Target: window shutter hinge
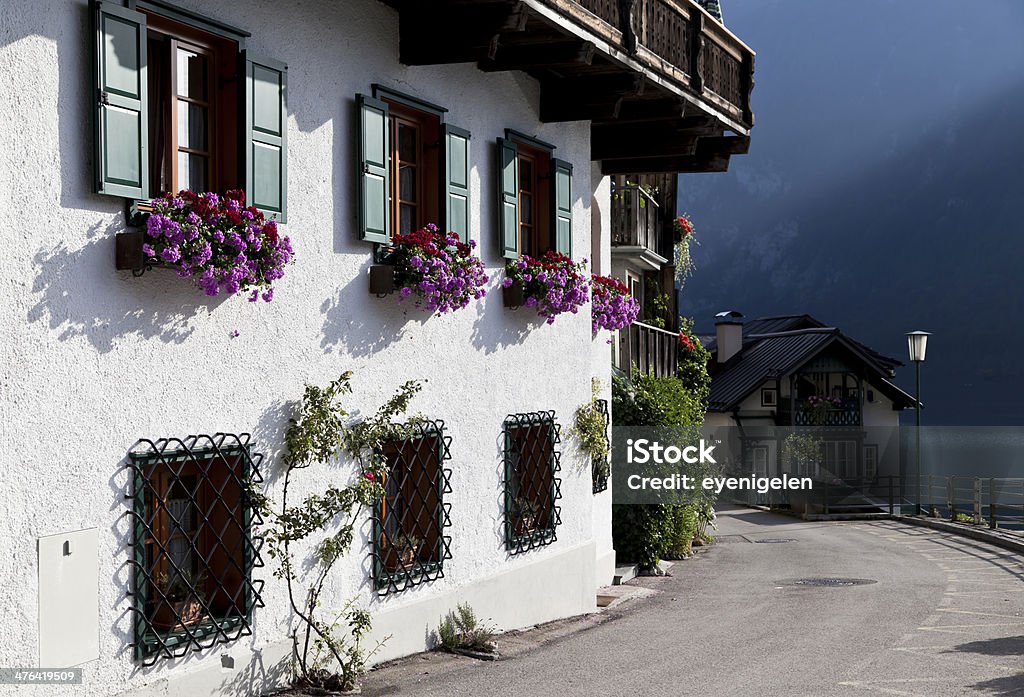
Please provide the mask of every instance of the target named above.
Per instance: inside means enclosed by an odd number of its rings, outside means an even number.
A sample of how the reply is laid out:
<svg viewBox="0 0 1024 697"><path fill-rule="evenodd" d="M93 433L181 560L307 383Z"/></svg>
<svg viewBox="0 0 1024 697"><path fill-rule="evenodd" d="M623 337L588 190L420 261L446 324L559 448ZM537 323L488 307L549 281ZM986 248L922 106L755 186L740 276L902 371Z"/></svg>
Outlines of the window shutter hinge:
<svg viewBox="0 0 1024 697"><path fill-rule="evenodd" d="M98 90L98 103L105 106L109 106L110 102L109 101L109 97L108 93L102 90Z"/></svg>

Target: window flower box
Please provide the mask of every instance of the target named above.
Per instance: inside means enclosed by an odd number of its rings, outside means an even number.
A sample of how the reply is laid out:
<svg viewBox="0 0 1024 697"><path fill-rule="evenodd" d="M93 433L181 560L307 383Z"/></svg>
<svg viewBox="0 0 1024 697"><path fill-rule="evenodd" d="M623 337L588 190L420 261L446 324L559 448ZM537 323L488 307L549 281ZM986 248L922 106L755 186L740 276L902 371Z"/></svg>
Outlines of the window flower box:
<svg viewBox="0 0 1024 697"><path fill-rule="evenodd" d="M395 267L390 264L372 264L369 270L369 275L370 293L378 297L382 297L391 294L395 291Z"/></svg>
<svg viewBox="0 0 1024 697"><path fill-rule="evenodd" d="M284 267L292 260L293 251L289 237L279 235L276 219L267 219L256 207L244 205L244 192L235 189L222 197L212 192L200 193L184 190L176 194L169 194L151 201L152 210L145 223L145 230L118 234L116 245L116 265L118 269L131 269L136 276L153 267L173 268L181 278L190 278L207 295L249 293L249 300L254 303L261 297L269 303L273 296L272 282L284 276Z"/></svg>
<svg viewBox="0 0 1024 697"><path fill-rule="evenodd" d="M589 298L589 286L585 273L585 260L575 264L570 258L558 252L548 251L539 260L525 255L516 260L510 260L506 266L506 277L502 283L503 289L509 291L505 306L517 307L521 305L535 309L551 325L556 317L565 312L577 313ZM514 290L517 284L522 288L522 302L511 306L508 302L518 300L518 290Z"/></svg>
<svg viewBox="0 0 1024 697"><path fill-rule="evenodd" d="M632 297L624 283L618 279L594 274L592 278L592 332L596 334L599 330L604 329L614 331L627 327L635 321L640 311L640 306L637 300Z"/></svg>
<svg viewBox="0 0 1024 697"><path fill-rule="evenodd" d="M465 244L455 232L441 233L435 225L429 223L425 228L396 237L384 251L380 263L370 267L370 292L381 297L398 290L400 302L413 296L415 306L431 312L444 313L464 308L473 300L482 298L486 293L484 287L488 280L482 261L472 253L477 243L472 240Z"/></svg>
<svg viewBox="0 0 1024 697"><path fill-rule="evenodd" d="M524 287L522 281L514 281L507 286L503 284L502 290L503 304L506 308L517 309L523 305L525 301Z"/></svg>

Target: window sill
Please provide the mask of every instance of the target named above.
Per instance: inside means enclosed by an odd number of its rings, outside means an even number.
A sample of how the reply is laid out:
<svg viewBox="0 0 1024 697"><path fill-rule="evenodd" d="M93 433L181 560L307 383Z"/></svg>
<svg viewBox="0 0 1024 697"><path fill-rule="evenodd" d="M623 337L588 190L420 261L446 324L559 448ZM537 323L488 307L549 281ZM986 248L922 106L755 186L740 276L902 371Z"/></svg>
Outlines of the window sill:
<svg viewBox="0 0 1024 697"><path fill-rule="evenodd" d="M443 566L441 562L435 561L419 562L408 569L382 570L375 580L375 586L379 594L383 595L403 590L423 582L434 580L443 576Z"/></svg>
<svg viewBox="0 0 1024 697"><path fill-rule="evenodd" d="M137 648L140 656L144 657L152 655L166 649L174 649L183 645L200 641L218 634L227 634L235 631L235 635L227 640L235 640L242 636L244 631L248 625L245 618L234 616L221 619L209 619L188 628L160 633L153 631L146 632L142 637Z"/></svg>

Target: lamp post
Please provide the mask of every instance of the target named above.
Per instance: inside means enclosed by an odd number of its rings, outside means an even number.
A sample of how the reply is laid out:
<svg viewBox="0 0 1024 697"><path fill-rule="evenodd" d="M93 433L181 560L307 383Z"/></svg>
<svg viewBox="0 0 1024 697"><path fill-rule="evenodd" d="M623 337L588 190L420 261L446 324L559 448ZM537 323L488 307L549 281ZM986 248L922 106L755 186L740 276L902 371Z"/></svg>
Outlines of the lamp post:
<svg viewBox="0 0 1024 697"><path fill-rule="evenodd" d="M916 445L915 449L916 465L917 500L917 515L922 514L921 487L921 438L920 434L921 422L921 363L925 360L928 338L932 334L922 331L914 331L906 334L908 342L908 347L910 360L915 364L916 384L915 400L916 404L916 422L915 435Z"/></svg>

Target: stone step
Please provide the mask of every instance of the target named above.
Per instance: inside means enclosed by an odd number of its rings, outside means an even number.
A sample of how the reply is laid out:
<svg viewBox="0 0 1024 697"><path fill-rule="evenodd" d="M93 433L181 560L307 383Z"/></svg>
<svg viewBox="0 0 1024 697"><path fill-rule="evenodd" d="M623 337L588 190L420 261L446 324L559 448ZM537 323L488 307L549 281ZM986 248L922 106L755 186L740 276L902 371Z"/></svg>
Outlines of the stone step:
<svg viewBox="0 0 1024 697"><path fill-rule="evenodd" d="M617 566L612 581L613 585L621 585L633 579L637 576L639 570L637 565L626 565L624 566Z"/></svg>

